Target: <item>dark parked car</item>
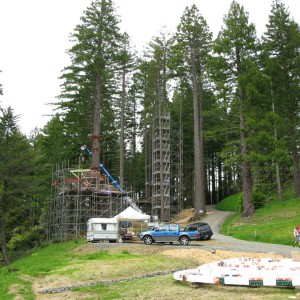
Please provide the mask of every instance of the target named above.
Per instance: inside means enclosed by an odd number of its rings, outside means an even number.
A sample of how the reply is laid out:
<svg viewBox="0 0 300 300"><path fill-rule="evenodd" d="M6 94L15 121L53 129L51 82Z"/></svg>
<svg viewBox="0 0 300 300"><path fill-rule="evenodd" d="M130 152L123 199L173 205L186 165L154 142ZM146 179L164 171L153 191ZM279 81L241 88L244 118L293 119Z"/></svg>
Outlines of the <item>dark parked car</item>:
<svg viewBox="0 0 300 300"><path fill-rule="evenodd" d="M185 231L189 232L194 231L198 231L200 234L199 240L203 240L205 239L209 240L213 234L213 232L209 224L202 222L198 222L200 223L196 223L188 225L182 230Z"/></svg>

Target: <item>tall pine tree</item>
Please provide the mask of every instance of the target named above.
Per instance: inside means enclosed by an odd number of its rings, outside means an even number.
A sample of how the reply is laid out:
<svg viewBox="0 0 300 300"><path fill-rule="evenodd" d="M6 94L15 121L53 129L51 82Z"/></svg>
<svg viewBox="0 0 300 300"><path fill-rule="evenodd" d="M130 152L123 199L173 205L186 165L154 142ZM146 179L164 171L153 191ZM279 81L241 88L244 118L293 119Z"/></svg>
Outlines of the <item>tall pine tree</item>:
<svg viewBox="0 0 300 300"><path fill-rule="evenodd" d="M113 105L113 95L116 91L115 80L116 62L118 57L120 34L118 25L119 21L116 15L112 0L94 0L87 9L81 19L81 24L77 25L71 37L74 44L68 52L71 59L71 66L67 67L61 77L64 81L62 87L61 102L57 105L65 111L66 121L69 121L68 126L72 126L73 134L83 128L88 128L84 131L89 134L92 133L92 143L91 150L93 154L92 163L92 168L98 169L100 160L100 144L101 136L105 130L104 127L108 128L112 128L114 118L112 109ZM108 125L103 124L108 121ZM81 115L79 119L77 115Z"/></svg>
<svg viewBox="0 0 300 300"><path fill-rule="evenodd" d="M208 27L206 22L195 5L186 8L181 18L181 21L177 28L177 32L175 36L176 44L174 47L174 62L180 70L180 75L185 76L187 81L191 86L193 98L194 138L194 207L197 213L206 211L205 190L204 150L203 137L203 104L204 90L206 86L207 72L207 62L211 48L211 43L212 35Z"/></svg>
<svg viewBox="0 0 300 300"><path fill-rule="evenodd" d="M249 131L247 128L247 116L251 108L249 100L249 86L251 82L250 76L255 68L257 45L255 28L253 24L249 24L248 15L240 5L235 0L231 4L229 12L224 18L224 25L215 42L214 50L222 66L224 88L226 89L227 99L230 98L230 109L237 112L239 125L240 147L243 199L243 217L251 216L255 211L252 199L252 184L251 163L249 158L250 148L248 141Z"/></svg>
<svg viewBox="0 0 300 300"><path fill-rule="evenodd" d="M0 122L0 146L1 150L0 155L0 199L1 221L1 243L3 259L6 264L10 262L6 243L12 236L12 229L28 221L24 212L28 209L26 201L27 194L32 194L34 183L32 179L34 165L32 161L33 155L31 145L25 136L20 133L17 123L18 117L14 115L12 108L1 109ZM13 227L8 228L7 224L9 220L13 220ZM16 217L18 213L19 219Z"/></svg>
<svg viewBox="0 0 300 300"><path fill-rule="evenodd" d="M292 20L288 11L284 4L278 0L273 0L271 12L267 26L267 30L263 37L263 52L265 71L271 82L274 108L278 116L280 116L282 126L276 128L278 138L284 139L288 140L288 147L292 161L294 177L294 184L296 197L300 197L300 180L299 157L299 127L300 123L299 114L300 109L299 105L300 89L299 81L300 75L300 30L299 25Z"/></svg>

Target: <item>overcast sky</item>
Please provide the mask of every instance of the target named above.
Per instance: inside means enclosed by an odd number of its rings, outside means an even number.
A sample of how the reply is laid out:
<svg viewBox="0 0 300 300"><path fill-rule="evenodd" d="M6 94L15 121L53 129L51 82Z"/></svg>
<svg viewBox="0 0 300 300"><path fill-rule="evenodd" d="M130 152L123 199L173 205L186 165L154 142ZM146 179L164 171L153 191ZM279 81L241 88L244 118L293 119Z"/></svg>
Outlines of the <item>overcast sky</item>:
<svg viewBox="0 0 300 300"><path fill-rule="evenodd" d="M66 50L70 47L69 36L79 22L84 10L90 5L91 0L0 0L0 71L0 83L3 87L4 96L0 96L0 106L6 108L10 105L14 110L15 114L20 115L20 120L19 124L22 132L28 135L35 127L42 128L49 119L52 112L52 106L47 104L55 101L55 97L60 93L60 82L58 78L61 74L61 70L70 63ZM174 33L186 6L196 4L215 36L221 28L224 15L228 13L229 6L232 0L115 0L118 14L122 21L120 25L122 31L127 31L133 43L139 51L151 41L152 37L159 35L159 31L165 26ZM237 0L249 14L250 21L254 23L259 37L264 33L270 12L272 0ZM300 0L281 0L289 9L291 15L296 22L300 23Z"/></svg>

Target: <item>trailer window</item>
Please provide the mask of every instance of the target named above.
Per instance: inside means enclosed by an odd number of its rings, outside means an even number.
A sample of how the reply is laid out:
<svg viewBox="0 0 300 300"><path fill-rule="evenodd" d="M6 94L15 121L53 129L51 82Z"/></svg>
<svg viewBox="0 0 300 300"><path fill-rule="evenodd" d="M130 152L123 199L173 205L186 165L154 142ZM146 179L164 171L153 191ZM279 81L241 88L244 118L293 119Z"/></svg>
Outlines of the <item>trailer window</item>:
<svg viewBox="0 0 300 300"><path fill-rule="evenodd" d="M93 226L93 231L108 231L106 230L111 231L117 229L115 228L116 224L110 223L109 224L105 223L94 223Z"/></svg>
<svg viewBox="0 0 300 300"><path fill-rule="evenodd" d="M115 230L115 224L107 224L107 230L111 231Z"/></svg>
<svg viewBox="0 0 300 300"><path fill-rule="evenodd" d="M101 224L97 223L94 223L93 226L93 231L101 231L102 229Z"/></svg>
<svg viewBox="0 0 300 300"><path fill-rule="evenodd" d="M107 225L108 224L95 223L93 225L93 230L96 231L102 231L104 230L105 232Z"/></svg>

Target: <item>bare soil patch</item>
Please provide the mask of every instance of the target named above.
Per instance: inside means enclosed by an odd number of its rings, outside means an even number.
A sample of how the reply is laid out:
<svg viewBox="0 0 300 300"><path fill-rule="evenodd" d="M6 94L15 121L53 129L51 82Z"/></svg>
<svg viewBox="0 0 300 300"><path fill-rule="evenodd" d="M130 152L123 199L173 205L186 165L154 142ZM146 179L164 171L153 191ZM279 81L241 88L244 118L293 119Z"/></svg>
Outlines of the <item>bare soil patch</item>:
<svg viewBox="0 0 300 300"><path fill-rule="evenodd" d="M107 275L105 271L108 268L112 268L111 264L96 261L92 261L81 265L71 267L80 270L80 274L85 273L90 275L81 279L74 271L73 276L63 275L48 275L42 278L35 279L32 285L37 300L64 299L86 299L81 297L87 297L87 293L83 295L79 293L70 291L58 294L41 294L38 292L51 288L57 288L78 285L95 282L101 280L106 280L102 275ZM195 267L202 264L225 259L239 257L270 257L265 253L255 253L247 252L243 253L239 252L224 251L218 250L214 253L199 249L192 249L172 247L156 245L146 246L142 244L139 245L127 243L129 244L117 244L115 247L107 248L107 251L114 252L123 251L127 251L133 254L141 254L154 255L158 254L176 258L190 259L195 261ZM75 253L84 255L94 253L103 249L98 248L96 244L88 244L80 246L74 250ZM113 268L117 268L115 265ZM67 267L65 271L69 268Z"/></svg>

